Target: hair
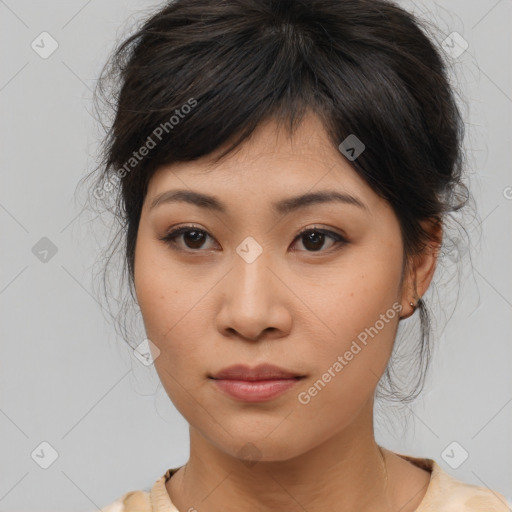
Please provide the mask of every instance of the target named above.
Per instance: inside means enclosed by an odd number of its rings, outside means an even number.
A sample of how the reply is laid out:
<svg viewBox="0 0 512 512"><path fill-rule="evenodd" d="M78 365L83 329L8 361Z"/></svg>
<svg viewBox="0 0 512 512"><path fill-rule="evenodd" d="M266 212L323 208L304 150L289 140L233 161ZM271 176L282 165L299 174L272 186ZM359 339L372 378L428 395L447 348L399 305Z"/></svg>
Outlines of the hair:
<svg viewBox="0 0 512 512"><path fill-rule="evenodd" d="M462 148L465 128L448 75L448 67L437 45L430 38L421 21L389 0L174 0L146 17L138 29L116 47L102 70L95 92L95 104L102 103L101 112L112 113L100 149L101 161L93 195L106 203L118 222L117 247L122 246L124 271L134 300L134 254L140 216L149 181L159 167L181 161L193 161L226 145L216 162L233 151L264 121L271 119L286 126L292 135L306 113L318 115L332 143L337 149L347 137L355 135L366 148L350 165L380 197L391 205L399 221L406 258L422 252L433 239L422 221L441 223L447 214L462 209L469 197L463 182L464 155ZM394 389L391 361L380 384L387 383L391 400L408 401L414 399L422 388L430 357L430 319L426 301L419 299L420 333L413 352L418 365L412 391Z"/></svg>

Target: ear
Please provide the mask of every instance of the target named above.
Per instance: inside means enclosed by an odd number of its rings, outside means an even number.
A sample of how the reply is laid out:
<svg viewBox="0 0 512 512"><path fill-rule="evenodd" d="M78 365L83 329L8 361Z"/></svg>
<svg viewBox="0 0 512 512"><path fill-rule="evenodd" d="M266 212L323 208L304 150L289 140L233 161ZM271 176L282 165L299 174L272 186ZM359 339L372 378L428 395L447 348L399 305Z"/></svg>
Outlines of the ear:
<svg viewBox="0 0 512 512"><path fill-rule="evenodd" d="M431 282L435 271L442 242L443 229L441 221L436 219L430 219L420 223L424 230L429 233L429 237L421 251L409 257L406 264L405 273L402 284L401 295L401 302L403 314L402 318L407 318L413 314L418 302L426 292ZM412 302L415 306L410 306Z"/></svg>

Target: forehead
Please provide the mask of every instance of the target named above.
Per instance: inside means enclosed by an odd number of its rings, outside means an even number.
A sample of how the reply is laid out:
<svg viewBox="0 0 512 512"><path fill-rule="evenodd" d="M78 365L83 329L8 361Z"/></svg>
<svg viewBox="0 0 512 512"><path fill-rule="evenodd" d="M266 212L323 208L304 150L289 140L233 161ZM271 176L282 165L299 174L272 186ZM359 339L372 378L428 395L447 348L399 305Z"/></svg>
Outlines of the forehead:
<svg viewBox="0 0 512 512"><path fill-rule="evenodd" d="M303 118L301 123L291 135L285 127L270 119L258 127L235 151L230 153L218 162L214 162L214 157L226 148L222 147L211 154L193 161L185 162L178 162L159 168L150 180L147 197L152 201L157 196L170 189L196 188L223 196L234 195L247 198L276 199L288 195L296 195L328 189L359 196L364 195L369 202L372 198L373 191L357 173L330 140L319 118L312 113Z"/></svg>

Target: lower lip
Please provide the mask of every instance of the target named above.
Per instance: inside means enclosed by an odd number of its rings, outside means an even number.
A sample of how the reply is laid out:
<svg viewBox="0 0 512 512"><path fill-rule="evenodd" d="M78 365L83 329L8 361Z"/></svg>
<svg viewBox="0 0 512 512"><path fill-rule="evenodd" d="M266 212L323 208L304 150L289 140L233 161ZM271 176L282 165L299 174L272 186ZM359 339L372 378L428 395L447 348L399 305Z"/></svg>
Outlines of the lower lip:
<svg viewBox="0 0 512 512"><path fill-rule="evenodd" d="M297 384L300 379L286 379L254 381L249 381L225 379L213 379L216 385L224 392L234 398L242 401L251 402L262 402L277 397Z"/></svg>

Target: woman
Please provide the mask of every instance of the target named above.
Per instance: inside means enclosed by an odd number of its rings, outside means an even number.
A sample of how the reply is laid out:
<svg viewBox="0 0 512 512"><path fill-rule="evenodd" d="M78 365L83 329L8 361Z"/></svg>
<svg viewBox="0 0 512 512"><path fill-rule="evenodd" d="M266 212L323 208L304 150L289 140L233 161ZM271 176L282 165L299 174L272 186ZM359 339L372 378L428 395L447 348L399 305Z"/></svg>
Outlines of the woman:
<svg viewBox="0 0 512 512"><path fill-rule="evenodd" d="M393 387L390 360L400 322L419 313L422 329L416 347L415 385L404 401L420 391L429 358L428 311L423 298L431 282L441 250L446 215L465 206L461 189L463 125L440 53L411 14L384 0L177 0L163 7L115 51L98 88L113 83L115 116L104 146L103 171L92 193L98 200L114 199L122 223L127 270L144 322L150 354L168 396L190 425L190 460L182 467L169 469L149 491L127 492L103 511L294 511L504 511L509 509L501 494L450 478L434 460L399 455L376 444L373 427L374 400L379 380Z"/></svg>

